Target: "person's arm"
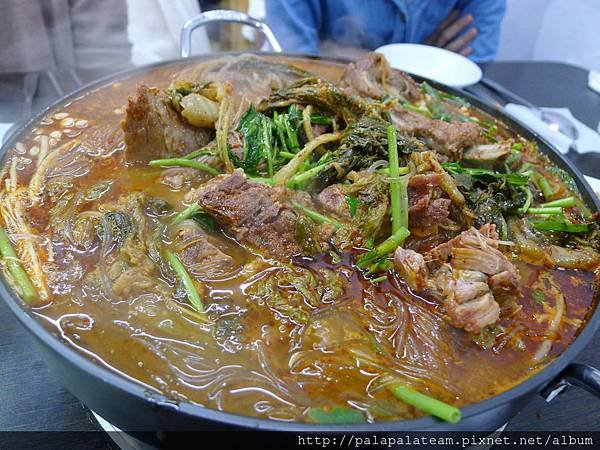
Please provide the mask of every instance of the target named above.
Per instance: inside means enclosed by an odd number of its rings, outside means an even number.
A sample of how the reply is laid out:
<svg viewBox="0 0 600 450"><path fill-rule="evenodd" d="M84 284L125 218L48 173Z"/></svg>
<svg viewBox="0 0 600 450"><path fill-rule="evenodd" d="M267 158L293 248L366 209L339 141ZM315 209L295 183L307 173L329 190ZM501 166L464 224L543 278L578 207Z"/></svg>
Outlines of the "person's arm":
<svg viewBox="0 0 600 450"><path fill-rule="evenodd" d="M477 30L477 35L470 45L473 51L469 57L476 62L487 62L494 59L498 50L500 33L500 26L506 10L506 0L459 0L456 7L461 11L461 16L468 15L472 16L474 21L469 25Z"/></svg>
<svg viewBox="0 0 600 450"><path fill-rule="evenodd" d="M291 52L315 54L319 54L319 31L321 27L322 19L321 5L319 0L266 0L266 17L268 25L270 26L281 45L284 51Z"/></svg>
<svg viewBox="0 0 600 450"><path fill-rule="evenodd" d="M500 25L505 9L505 0L459 0L456 4L454 10L439 24L435 30L423 43L443 48L469 57L476 62L486 62L491 60L495 57L498 46Z"/></svg>

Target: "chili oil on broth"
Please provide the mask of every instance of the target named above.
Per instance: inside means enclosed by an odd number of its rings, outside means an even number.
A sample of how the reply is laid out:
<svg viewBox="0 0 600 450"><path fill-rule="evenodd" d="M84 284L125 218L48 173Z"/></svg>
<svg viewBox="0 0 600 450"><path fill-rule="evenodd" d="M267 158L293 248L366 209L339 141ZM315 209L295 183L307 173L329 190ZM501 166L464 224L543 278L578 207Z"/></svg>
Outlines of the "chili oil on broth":
<svg viewBox="0 0 600 450"><path fill-rule="evenodd" d="M413 417L420 413L394 399L382 386L387 371L404 377L408 383L458 407L490 397L515 385L542 367L533 365L530 356L544 336L540 334L523 335L525 348L479 349L464 332L451 327L438 312L436 303L413 294L398 278L373 286L352 268L347 257L339 264L334 264L325 256L299 265L317 273L324 268L341 273L344 293L328 305L320 305L309 322L299 323L274 312L260 296L248 294L246 287L277 269L272 263L239 247L235 256L238 266L226 276L203 279L208 316L217 319L213 327L199 322L180 291L169 302L159 296L141 295L127 302L91 294L82 284L85 275L98 266L99 243L97 238L87 249L74 251L59 241L50 250L42 245L38 253L43 264L54 263L56 271L78 269L80 283L57 283L46 305L31 310L53 333L89 357L178 401L186 401L230 412L280 420L306 420L304 412L308 406L350 405L370 412L370 420L387 420ZM71 192L82 192L105 182L110 186L97 200L87 202L79 212L96 211L97 205L117 202L122 193L141 192L146 198L164 199L177 211L182 209L187 187L177 191L159 183L160 170L125 163L120 125L124 112L123 102L141 81L164 88L186 62L157 68L101 86L48 112L42 122L30 128L16 150L9 150L9 157L18 153L18 185L26 185L34 172L33 167L43 139L47 135L50 153L60 148L67 167L74 173ZM593 302L593 274L542 269L520 264L521 275L532 283L546 272L551 272L565 294L566 316L549 355L558 356L574 338ZM532 289L525 289L521 314L533 323L544 323L556 299L548 298L541 303L532 302ZM40 204L26 211L31 229L47 242L48 211ZM335 78L335 66L311 61L304 67L317 72L326 67L328 77ZM159 272L156 282L173 291L173 280ZM151 221L147 219L145 233L151 233ZM358 352L350 353L348 347L358 348Z"/></svg>

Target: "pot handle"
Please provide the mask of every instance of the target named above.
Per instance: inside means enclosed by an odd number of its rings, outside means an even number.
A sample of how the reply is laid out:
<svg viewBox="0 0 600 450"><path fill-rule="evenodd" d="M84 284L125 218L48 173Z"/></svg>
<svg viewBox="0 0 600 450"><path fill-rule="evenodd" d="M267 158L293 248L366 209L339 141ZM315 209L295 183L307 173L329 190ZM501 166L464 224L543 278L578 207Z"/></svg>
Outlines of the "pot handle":
<svg viewBox="0 0 600 450"><path fill-rule="evenodd" d="M188 58L191 54L191 34L196 28L204 26L210 23L217 23L221 22L232 23L237 23L253 27L263 34L271 47L273 52L280 53L282 49L278 41L270 28L263 22L238 11L228 10L210 10L195 16L188 20L183 26L180 39L180 54L182 58Z"/></svg>
<svg viewBox="0 0 600 450"><path fill-rule="evenodd" d="M541 392L542 397L548 402L552 401L555 397L564 392L571 386L577 386L591 393L600 399L600 370L586 364L572 363L563 370L558 377L551 381Z"/></svg>

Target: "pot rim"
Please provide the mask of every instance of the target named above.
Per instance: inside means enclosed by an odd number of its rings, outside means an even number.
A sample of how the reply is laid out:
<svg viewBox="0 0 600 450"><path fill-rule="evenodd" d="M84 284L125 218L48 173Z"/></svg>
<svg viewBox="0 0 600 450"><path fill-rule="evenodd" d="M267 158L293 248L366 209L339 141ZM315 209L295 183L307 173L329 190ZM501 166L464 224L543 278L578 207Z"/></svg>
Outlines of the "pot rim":
<svg viewBox="0 0 600 450"><path fill-rule="evenodd" d="M164 402L156 400L155 390L145 387L142 383L128 378L87 358L80 352L68 346L55 334L45 328L40 320L34 318L32 312L23 308L24 304L2 276L0 284L0 295L8 305L10 310L28 331L57 355L65 359L71 364L104 383L157 407L173 409L173 402L164 397ZM295 422L286 422L240 415L216 410L183 401L175 406L179 413L200 419L257 430L288 432L361 432L425 430L439 427L441 421L429 416L406 420L360 424L319 424ZM588 344L600 326L600 310L597 293L594 308L585 325L565 351L539 372L506 391L489 398L460 408L463 416L463 421L496 408L524 396L533 391L539 391L553 379L559 376L565 368ZM489 106L470 94L422 77L412 75L417 81L426 81L437 88L468 99L469 103L489 114L529 140L535 140L542 152L573 176L586 203L594 205L596 211L600 211L600 200L575 165L544 139L526 126L517 122L500 110ZM227 52L214 55L201 55L183 59L179 58L141 66L112 74L94 81L60 98L17 127L0 148L0 160L3 164L4 156L23 132L41 120L51 110L94 89L145 71L186 61L191 63L228 55L239 55L241 52ZM352 61L339 58L323 58L319 56L293 53L243 52L266 56L307 59L344 64ZM153 392L152 398L148 397L148 392Z"/></svg>

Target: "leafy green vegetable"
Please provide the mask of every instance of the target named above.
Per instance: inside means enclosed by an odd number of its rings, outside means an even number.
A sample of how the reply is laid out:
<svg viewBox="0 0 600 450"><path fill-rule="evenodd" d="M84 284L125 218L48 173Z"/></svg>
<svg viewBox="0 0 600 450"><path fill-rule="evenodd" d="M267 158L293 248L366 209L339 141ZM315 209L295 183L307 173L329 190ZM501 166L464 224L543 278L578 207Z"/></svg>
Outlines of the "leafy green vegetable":
<svg viewBox="0 0 600 450"><path fill-rule="evenodd" d="M475 215L474 226L479 227L487 223L494 223L501 239L508 239L509 231L505 215L522 211L527 203L527 194L523 186L515 187L502 181L496 181L492 183L484 184L485 188L473 187L465 191L464 195L468 205Z"/></svg>
<svg viewBox="0 0 600 450"><path fill-rule="evenodd" d="M507 173L512 172L517 168L521 160L521 152L515 149L514 146L522 144L514 144L510 155L507 156L504 162L504 165Z"/></svg>
<svg viewBox="0 0 600 450"><path fill-rule="evenodd" d="M237 129L243 136L243 156L242 161L232 153L230 153L230 158L235 167L241 167L247 174L256 174L259 163L263 158L267 163L269 176L273 176L273 162L275 158L275 149L273 135L273 122L265 115L256 111L252 104L240 120Z"/></svg>
<svg viewBox="0 0 600 450"><path fill-rule="evenodd" d="M292 153L296 153L300 148L298 137L298 133L302 120L302 114L298 109L296 105L292 103L287 112L281 113L274 112L273 117L273 123L276 128L279 141L281 148L285 149Z"/></svg>
<svg viewBox="0 0 600 450"><path fill-rule="evenodd" d="M545 294L539 289L537 288L533 290L532 295L532 296L534 300L537 304L542 304L545 300Z"/></svg>
<svg viewBox="0 0 600 450"><path fill-rule="evenodd" d="M275 186L277 183L271 178L261 177L251 176L247 176L248 179L254 182L266 184L271 186Z"/></svg>
<svg viewBox="0 0 600 450"><path fill-rule="evenodd" d="M345 199L348 206L350 215L352 218L355 217L359 201L357 197L349 196L350 195L345 195Z"/></svg>
<svg viewBox="0 0 600 450"><path fill-rule="evenodd" d="M479 179L501 179L505 180L510 184L514 186L522 186L527 185L529 181L529 177L520 173L503 173L492 170L479 168L469 168L461 166L459 162L447 162L440 165L452 175L465 173Z"/></svg>
<svg viewBox="0 0 600 450"><path fill-rule="evenodd" d="M570 191L576 194L579 194L579 190L575 181L566 171L554 165L551 165L545 169L551 174L559 176L560 178L565 184Z"/></svg>
<svg viewBox="0 0 600 450"><path fill-rule="evenodd" d="M312 421L317 423L328 424L353 423L362 423L366 422L364 415L360 411L344 407L335 406L329 410L327 410L320 408L308 408L307 414Z"/></svg>
<svg viewBox="0 0 600 450"><path fill-rule="evenodd" d="M343 246L346 242L356 239L356 228L360 229L360 235L365 247L371 247L374 240L385 221L389 207L389 185L382 176L375 172L364 172L358 173L354 172L348 177L351 182L342 184L341 188L344 195L357 198L356 210L351 222L352 223L344 224L334 237L334 240L337 245ZM366 243L371 241L371 245Z"/></svg>
<svg viewBox="0 0 600 450"><path fill-rule="evenodd" d="M387 130L389 123L377 117L365 116L348 126L340 141L340 146L331 153L332 162L336 164L331 168L321 173L314 181L314 190L319 191L325 187L341 180L351 171L357 171L366 169L378 160L388 160L388 147ZM423 149L423 144L416 139L399 133L396 137L399 154L406 155Z"/></svg>
<svg viewBox="0 0 600 450"><path fill-rule="evenodd" d="M442 120L448 122L452 122L453 116L451 113L444 111L441 105L445 93L431 87L428 83L424 82L422 86L422 90L430 97L430 101L427 102L427 109L429 110L431 118Z"/></svg>
<svg viewBox="0 0 600 450"><path fill-rule="evenodd" d="M311 220L305 214L300 214L296 220L294 233L296 240L308 255L315 255L323 252L323 250L318 239L318 230L315 221Z"/></svg>
<svg viewBox="0 0 600 450"><path fill-rule="evenodd" d="M292 159L295 155L296 154L284 151L280 151L279 153L278 151L278 156L288 160Z"/></svg>
<svg viewBox="0 0 600 450"><path fill-rule="evenodd" d="M419 107L407 102L402 102L401 105L404 109L421 114L422 115L429 118L434 118L432 113L427 108L423 107Z"/></svg>
<svg viewBox="0 0 600 450"><path fill-rule="evenodd" d="M329 269L322 268L314 270L291 265L269 272L264 276L249 285L246 291L253 301L264 301L267 306L278 315L288 318L295 323L304 325L310 321L312 308L317 308L323 304L329 304L340 296L344 291L344 286L346 279L342 273ZM283 290L281 286L287 286Z"/></svg>
<svg viewBox="0 0 600 450"><path fill-rule="evenodd" d="M309 77L300 80L279 91L272 94L264 105L263 110L269 110L276 109L297 103L308 105L312 105L318 110L330 113L334 116L342 116L345 122L349 123L356 120L367 112L369 107L361 98L350 95L339 87L329 81L316 77Z"/></svg>

